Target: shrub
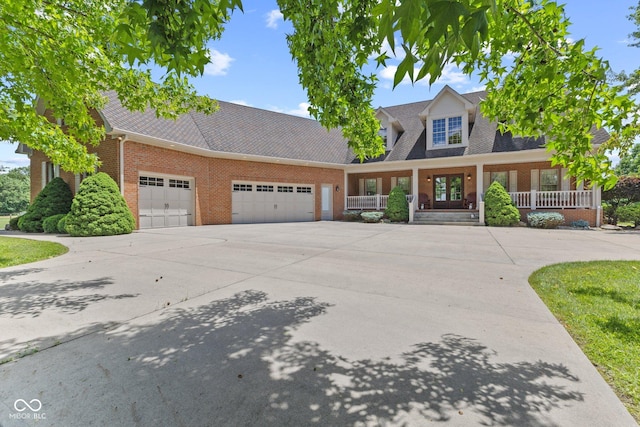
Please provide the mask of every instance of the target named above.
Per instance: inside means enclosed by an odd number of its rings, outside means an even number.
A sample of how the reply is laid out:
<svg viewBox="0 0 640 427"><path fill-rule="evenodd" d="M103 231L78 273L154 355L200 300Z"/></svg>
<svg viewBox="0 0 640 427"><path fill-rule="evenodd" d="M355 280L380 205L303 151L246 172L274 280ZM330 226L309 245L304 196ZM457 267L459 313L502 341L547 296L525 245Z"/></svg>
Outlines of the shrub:
<svg viewBox="0 0 640 427"><path fill-rule="evenodd" d="M9 230L19 230L19 226L18 223L21 216L15 216L17 217L12 217L9 222Z"/></svg>
<svg viewBox="0 0 640 427"><path fill-rule="evenodd" d="M512 226L518 224L520 220L520 214L518 210L514 205L509 195L501 184L495 180L490 186L484 196L485 208L485 221L488 226Z"/></svg>
<svg viewBox="0 0 640 427"><path fill-rule="evenodd" d="M529 213L527 216L529 226L536 228L552 229L556 228L560 225L564 224L565 220L564 216L562 214L554 212L537 212L535 213Z"/></svg>
<svg viewBox="0 0 640 427"><path fill-rule="evenodd" d="M58 231L58 224L61 218L65 217L67 215L65 214L58 214L45 218L43 221L43 229L45 233L57 233Z"/></svg>
<svg viewBox="0 0 640 427"><path fill-rule="evenodd" d="M66 231L72 236L98 236L124 234L131 233L135 227L135 220L116 184L110 176L105 173L101 172L83 179L66 220Z"/></svg>
<svg viewBox="0 0 640 427"><path fill-rule="evenodd" d="M63 234L67 234L66 228L66 224L67 216L69 215L64 215L58 222L57 226L58 230L59 233Z"/></svg>
<svg viewBox="0 0 640 427"><path fill-rule="evenodd" d="M634 204L623 206L618 208L617 212L619 220L625 222L633 222L635 227L640 226L640 203L634 203Z"/></svg>
<svg viewBox="0 0 640 427"><path fill-rule="evenodd" d="M637 202L640 202L640 177L622 176L621 175L613 188L602 192L602 196L604 211L607 221L612 224L616 224L618 219L617 209L620 207Z"/></svg>
<svg viewBox="0 0 640 427"><path fill-rule="evenodd" d="M361 215L362 211L358 210L345 210L343 213L343 220L346 221L357 221L361 219Z"/></svg>
<svg viewBox="0 0 640 427"><path fill-rule="evenodd" d="M390 219L393 222L407 222L409 219L409 208L405 192L400 186L396 186L390 192L385 213L386 217Z"/></svg>
<svg viewBox="0 0 640 427"><path fill-rule="evenodd" d="M24 215L20 219L18 223L20 230L27 232L43 232L43 220L51 216L59 214L65 214L69 212L73 198L73 195L67 183L60 178L56 177L48 183L36 197Z"/></svg>
<svg viewBox="0 0 640 427"><path fill-rule="evenodd" d="M589 222L585 220L576 220L571 223L571 227L573 228L577 228L588 229L590 228Z"/></svg>
<svg viewBox="0 0 640 427"><path fill-rule="evenodd" d="M367 223L375 223L380 222L385 213L381 212L363 212L361 215L362 219Z"/></svg>

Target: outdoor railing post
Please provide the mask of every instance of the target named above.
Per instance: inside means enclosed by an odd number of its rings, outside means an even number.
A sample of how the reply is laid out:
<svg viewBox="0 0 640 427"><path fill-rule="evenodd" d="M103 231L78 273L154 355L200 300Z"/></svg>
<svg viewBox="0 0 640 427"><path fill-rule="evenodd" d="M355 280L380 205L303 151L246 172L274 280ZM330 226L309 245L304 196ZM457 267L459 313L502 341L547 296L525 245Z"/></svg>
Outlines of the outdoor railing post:
<svg viewBox="0 0 640 427"><path fill-rule="evenodd" d="M380 210L381 203L381 199L380 194L376 194L376 210Z"/></svg>
<svg viewBox="0 0 640 427"><path fill-rule="evenodd" d="M537 200L536 195L537 191L534 189L531 190L530 201L530 209L532 210L536 210Z"/></svg>

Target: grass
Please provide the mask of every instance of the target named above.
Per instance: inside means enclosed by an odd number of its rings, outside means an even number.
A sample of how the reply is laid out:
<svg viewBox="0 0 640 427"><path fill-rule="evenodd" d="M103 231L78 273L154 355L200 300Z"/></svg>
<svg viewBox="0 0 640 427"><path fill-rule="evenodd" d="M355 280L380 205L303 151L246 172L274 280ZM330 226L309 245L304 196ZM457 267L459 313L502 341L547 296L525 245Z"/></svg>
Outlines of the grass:
<svg viewBox="0 0 640 427"><path fill-rule="evenodd" d="M559 264L545 267L533 273L529 280L531 285L556 317L565 327L587 356L610 385L635 419L640 423L640 261L596 261Z"/></svg>
<svg viewBox="0 0 640 427"><path fill-rule="evenodd" d="M58 243L45 241L39 241L20 238L4 237L0 237L0 268L23 264L50 258L61 255L67 252L68 248Z"/></svg>
<svg viewBox="0 0 640 427"><path fill-rule="evenodd" d="M0 216L0 230L4 230L5 229L5 225L9 223L10 217L11 216Z"/></svg>

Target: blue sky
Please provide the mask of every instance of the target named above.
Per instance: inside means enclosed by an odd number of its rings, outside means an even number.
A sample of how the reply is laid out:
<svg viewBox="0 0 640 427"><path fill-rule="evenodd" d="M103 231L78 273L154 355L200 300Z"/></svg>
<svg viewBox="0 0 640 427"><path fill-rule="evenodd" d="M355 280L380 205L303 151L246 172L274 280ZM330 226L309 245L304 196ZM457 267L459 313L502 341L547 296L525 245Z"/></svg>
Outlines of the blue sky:
<svg viewBox="0 0 640 427"><path fill-rule="evenodd" d="M193 81L199 93L218 99L291 114L306 115L307 95L298 83L297 70L288 51L285 35L292 30L290 25L282 20L275 0L244 0L244 13L235 13L220 40L210 43L212 63L208 65L203 76ZM634 30L633 25L626 17L637 0L615 0L607 2L600 0L566 0L566 13L572 23L571 38L575 40L584 38L588 47L599 46L600 55L609 61L614 71L631 70L640 67L640 49L628 47L628 34ZM481 83L468 78L451 66L439 82L430 87L424 83L402 84L392 90L392 68L377 70L379 81L373 102L373 107L393 105L430 99L447 83L460 92L468 92L481 88ZM14 154L15 145L0 141L0 164L11 167L29 164L26 156Z"/></svg>

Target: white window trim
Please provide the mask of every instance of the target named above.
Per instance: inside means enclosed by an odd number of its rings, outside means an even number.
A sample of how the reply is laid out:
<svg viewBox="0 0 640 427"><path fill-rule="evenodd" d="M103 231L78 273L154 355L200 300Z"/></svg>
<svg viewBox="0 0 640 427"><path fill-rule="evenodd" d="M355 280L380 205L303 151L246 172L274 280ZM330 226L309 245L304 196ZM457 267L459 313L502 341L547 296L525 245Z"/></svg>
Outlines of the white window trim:
<svg viewBox="0 0 640 427"><path fill-rule="evenodd" d="M460 114L450 114L434 116L429 116L427 120L427 130L426 134L427 138L427 150L450 149L450 148L467 147L468 145L468 138L469 134L468 115L466 111L461 111ZM434 145L433 142L433 122L436 120L453 118L454 117L462 117L462 142L459 144ZM448 120L446 120L446 128L448 133Z"/></svg>

